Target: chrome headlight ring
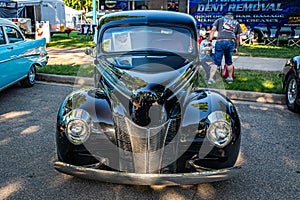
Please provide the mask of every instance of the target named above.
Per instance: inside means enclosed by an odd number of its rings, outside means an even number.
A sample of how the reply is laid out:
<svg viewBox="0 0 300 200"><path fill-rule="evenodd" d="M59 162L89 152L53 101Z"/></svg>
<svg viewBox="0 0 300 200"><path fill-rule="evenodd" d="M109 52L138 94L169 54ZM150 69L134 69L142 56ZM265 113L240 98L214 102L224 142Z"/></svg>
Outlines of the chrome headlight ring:
<svg viewBox="0 0 300 200"><path fill-rule="evenodd" d="M206 133L207 139L214 145L220 148L224 147L230 143L233 137L233 133L231 124L230 120L230 116L226 113L221 111L215 111L208 116L209 124L208 129L207 127Z"/></svg>
<svg viewBox="0 0 300 200"><path fill-rule="evenodd" d="M91 130L91 118L88 112L82 109L75 109L68 113L68 114L65 118L65 122L66 126L65 133L69 141L73 144L78 145L83 143L89 138Z"/></svg>

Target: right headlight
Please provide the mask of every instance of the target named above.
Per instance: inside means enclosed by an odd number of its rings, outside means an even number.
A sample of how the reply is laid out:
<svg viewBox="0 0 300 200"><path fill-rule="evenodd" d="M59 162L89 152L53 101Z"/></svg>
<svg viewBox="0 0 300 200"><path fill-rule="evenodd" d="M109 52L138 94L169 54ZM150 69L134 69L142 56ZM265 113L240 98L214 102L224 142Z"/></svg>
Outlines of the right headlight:
<svg viewBox="0 0 300 200"><path fill-rule="evenodd" d="M207 138L211 143L218 147L222 148L229 144L232 139L232 128L230 122L230 117L228 114L221 111L217 111L212 113L211 113L208 118L210 122L210 124L206 132Z"/></svg>
<svg viewBox="0 0 300 200"><path fill-rule="evenodd" d="M87 140L90 135L91 127L91 119L89 114L87 111L80 109L75 109L68 114L65 119L66 127L66 135L70 142L76 145L82 144L83 143Z"/></svg>

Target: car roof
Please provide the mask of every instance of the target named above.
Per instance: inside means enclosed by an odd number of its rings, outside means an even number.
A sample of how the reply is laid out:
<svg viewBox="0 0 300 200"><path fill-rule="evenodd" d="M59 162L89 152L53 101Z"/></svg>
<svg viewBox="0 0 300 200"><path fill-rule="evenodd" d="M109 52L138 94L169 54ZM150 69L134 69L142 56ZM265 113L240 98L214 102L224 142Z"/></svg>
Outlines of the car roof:
<svg viewBox="0 0 300 200"><path fill-rule="evenodd" d="M0 26L7 25L14 27L18 29L19 29L19 27L11 21L7 19L3 18L0 18Z"/></svg>
<svg viewBox="0 0 300 200"><path fill-rule="evenodd" d="M133 11L125 11L107 14L102 18L101 18L99 26L100 27L108 25L122 25L129 24L127 25L136 24L148 24L146 25L155 24L168 24L166 25L172 24L170 25L184 26L192 28L192 27L196 27L196 20L190 15L183 13L171 11L149 10L137 10Z"/></svg>

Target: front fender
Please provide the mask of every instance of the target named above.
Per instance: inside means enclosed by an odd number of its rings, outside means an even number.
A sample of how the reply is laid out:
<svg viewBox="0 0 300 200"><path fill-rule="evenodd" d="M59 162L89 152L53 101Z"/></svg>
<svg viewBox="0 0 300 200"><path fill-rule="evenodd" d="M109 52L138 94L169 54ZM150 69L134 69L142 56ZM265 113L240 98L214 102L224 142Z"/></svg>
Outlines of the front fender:
<svg viewBox="0 0 300 200"><path fill-rule="evenodd" d="M199 141L199 145L193 151L194 153L198 153L199 158L195 160L196 165L208 168L220 169L221 168L232 167L235 163L237 159L240 147L241 133L241 126L239 117L236 108L230 100L218 92L207 90L197 90L192 96L186 107L183 119L183 124L182 126L186 135L185 138L189 138L195 142ZM211 123L218 121L218 120L225 121L232 127L232 141L223 147L218 147L211 143L207 138L207 130ZM210 119L216 120L214 122Z"/></svg>
<svg viewBox="0 0 300 200"><path fill-rule="evenodd" d="M64 116L71 111L75 109L82 109L88 112L90 115L93 122L101 122L109 124L113 124L112 121L112 116L110 102L108 98L102 90L98 89L80 89L68 95L62 103L59 110L58 115L58 119L62 120Z"/></svg>
<svg viewBox="0 0 300 200"><path fill-rule="evenodd" d="M58 159L61 161L73 164L78 164L78 165L95 163L99 161L92 156L83 144L75 145L69 141L66 135L66 119L72 111L76 110L80 110L88 113L90 119L92 124L104 125L102 126L107 127L113 126L112 116L110 104L109 100L102 90L98 89L80 89L68 95L62 103L58 112L57 119L56 135L56 139Z"/></svg>
<svg viewBox="0 0 300 200"><path fill-rule="evenodd" d="M287 81L290 75L293 74L298 78L300 77L300 56L295 56L290 59L288 59L284 67L283 68L282 72L284 75L284 77L282 79L283 85L283 89L286 89Z"/></svg>
<svg viewBox="0 0 300 200"><path fill-rule="evenodd" d="M184 116L184 123L189 124L197 124L202 121L205 121L210 114L217 111L221 111L228 114L231 118L234 123L238 126L240 126L240 122L238 114L236 109L232 102L226 97L223 95L215 91L207 90L198 90L193 93L193 94L186 107L186 110Z"/></svg>

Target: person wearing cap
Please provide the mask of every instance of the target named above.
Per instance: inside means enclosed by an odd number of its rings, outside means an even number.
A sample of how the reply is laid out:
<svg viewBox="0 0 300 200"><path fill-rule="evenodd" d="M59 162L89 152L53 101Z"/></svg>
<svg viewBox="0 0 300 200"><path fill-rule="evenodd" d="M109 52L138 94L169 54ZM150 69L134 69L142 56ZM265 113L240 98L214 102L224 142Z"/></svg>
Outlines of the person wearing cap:
<svg viewBox="0 0 300 200"><path fill-rule="evenodd" d="M208 80L208 83L209 85L215 83L214 77L214 73L210 73L212 69L214 72L214 62L213 62L215 50L214 48L216 40L212 40L212 42L210 46L207 44L209 43L208 39L210 32L211 31L206 31L204 38L201 43L200 46L200 51L199 60L201 65L205 71L206 75L206 80Z"/></svg>
<svg viewBox="0 0 300 200"><path fill-rule="evenodd" d="M239 45L240 38L240 34L242 33L241 27L238 21L234 19L233 13L227 12L224 17L217 19L213 24L213 25L209 38L210 46L212 41L214 37L216 31L218 32L217 39L215 47L215 53L214 62L216 66L211 72L215 73L217 70L217 66L221 66L223 55L225 58L225 64L227 65L228 75L229 75L226 79L227 83L232 83L233 81L232 73L233 71L233 64L232 57L233 53L237 53L237 49Z"/></svg>
<svg viewBox="0 0 300 200"><path fill-rule="evenodd" d="M168 11L174 11L178 12L179 10L178 6L176 5L175 1L171 1L171 3L169 7L168 6Z"/></svg>

